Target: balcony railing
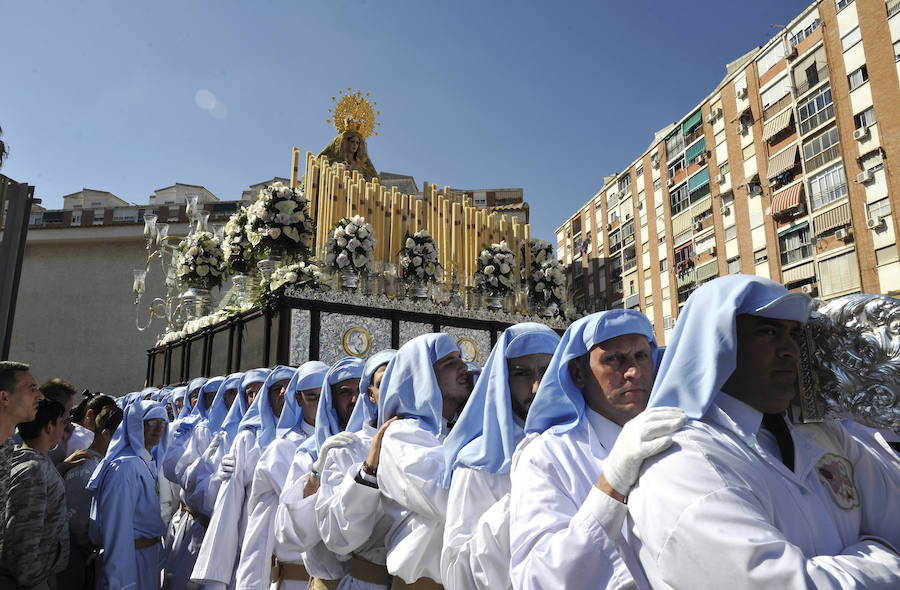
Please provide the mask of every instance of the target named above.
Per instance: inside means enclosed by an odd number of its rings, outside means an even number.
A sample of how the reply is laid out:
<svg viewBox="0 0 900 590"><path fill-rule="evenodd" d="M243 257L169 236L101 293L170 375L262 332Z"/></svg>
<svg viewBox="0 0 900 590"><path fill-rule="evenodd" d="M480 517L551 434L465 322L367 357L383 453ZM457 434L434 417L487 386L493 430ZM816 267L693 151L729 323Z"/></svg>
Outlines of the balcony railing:
<svg viewBox="0 0 900 590"><path fill-rule="evenodd" d="M845 181L834 187L823 191L813 192L810 196L811 203L813 210L817 209L833 201L843 197L847 194L847 185Z"/></svg>
<svg viewBox="0 0 900 590"><path fill-rule="evenodd" d="M840 157L840 144L834 144L826 150L807 160L805 160L805 165L807 172L812 171L837 158Z"/></svg>
<svg viewBox="0 0 900 590"><path fill-rule="evenodd" d="M781 254L781 262L782 266L801 261L812 256L812 244L806 244L804 245L790 250Z"/></svg>
<svg viewBox="0 0 900 590"><path fill-rule="evenodd" d="M818 127L834 117L834 108L833 104L829 104L827 107L817 113L812 117L801 122L800 125L800 131L802 135Z"/></svg>
<svg viewBox="0 0 900 590"><path fill-rule="evenodd" d="M637 265L637 260L638 259L635 258L624 261L623 270L627 272L628 271L636 267Z"/></svg>
<svg viewBox="0 0 900 590"><path fill-rule="evenodd" d="M763 112L763 118L767 119L771 116L778 113L784 109L792 101L792 97L789 92L783 97L773 104L768 106Z"/></svg>
<svg viewBox="0 0 900 590"><path fill-rule="evenodd" d="M689 145L695 141L695 140L704 135L702 124L693 131L685 137L684 145Z"/></svg>
<svg viewBox="0 0 900 590"><path fill-rule="evenodd" d="M817 70L815 76L808 78L803 82L798 84L795 89L795 93L798 98L822 82L829 79L829 72L827 66L824 66Z"/></svg>

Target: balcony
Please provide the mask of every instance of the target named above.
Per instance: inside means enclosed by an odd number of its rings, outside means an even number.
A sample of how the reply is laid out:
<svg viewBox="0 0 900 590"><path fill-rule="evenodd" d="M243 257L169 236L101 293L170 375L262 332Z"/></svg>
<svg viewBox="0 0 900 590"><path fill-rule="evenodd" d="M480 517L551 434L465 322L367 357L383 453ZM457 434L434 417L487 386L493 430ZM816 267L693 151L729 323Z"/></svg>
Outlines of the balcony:
<svg viewBox="0 0 900 590"><path fill-rule="evenodd" d="M626 273L627 272L632 269L634 269L637 265L637 260L636 258L632 258L624 261L623 269Z"/></svg>
<svg viewBox="0 0 900 590"><path fill-rule="evenodd" d="M799 262L812 256L812 252L813 246L810 244L805 244L791 250L781 253L781 264L784 266L798 262Z"/></svg>
<svg viewBox="0 0 900 590"><path fill-rule="evenodd" d="M684 145L689 145L699 138L703 136L704 134L702 125L699 125L696 129L686 136L685 137Z"/></svg>
<svg viewBox="0 0 900 590"><path fill-rule="evenodd" d="M807 173L815 170L821 167L827 163L839 157L840 157L840 144L834 144L824 151L805 161L805 165Z"/></svg>
<svg viewBox="0 0 900 590"><path fill-rule="evenodd" d="M812 117L805 120L800 123L800 133L805 134L814 129L822 125L834 117L834 108L833 104L829 104L829 105Z"/></svg>
<svg viewBox="0 0 900 590"><path fill-rule="evenodd" d="M815 75L807 77L805 81L796 85L795 90L795 96L799 98L813 88L820 84L820 83L829 79L829 72L827 66L824 66L815 72Z"/></svg>

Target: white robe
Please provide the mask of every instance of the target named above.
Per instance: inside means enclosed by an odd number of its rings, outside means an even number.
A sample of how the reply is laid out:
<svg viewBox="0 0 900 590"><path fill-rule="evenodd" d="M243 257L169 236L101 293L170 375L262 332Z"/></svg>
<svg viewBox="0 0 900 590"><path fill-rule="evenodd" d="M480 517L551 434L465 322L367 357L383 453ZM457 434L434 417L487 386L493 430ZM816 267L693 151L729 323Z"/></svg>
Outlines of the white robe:
<svg viewBox="0 0 900 590"><path fill-rule="evenodd" d="M382 492L384 509L392 523L385 540L387 551L386 564L390 573L410 583L425 576L441 584L440 560L449 491L442 486L444 471L444 455L441 439L422 429L411 419L401 419L391 425L386 431L383 439L377 475L378 485Z"/></svg>
<svg viewBox="0 0 900 590"><path fill-rule="evenodd" d="M384 512L381 493L378 488L358 483L356 478L368 454L373 437L378 429L366 423L362 430L356 433L359 440L350 445L329 450L321 475L321 482L315 505L318 526L323 542L328 549L341 556L355 554L375 564L385 565L386 557L385 537L392 521ZM341 582L338 590L384 590L386 586L359 580L348 574Z"/></svg>
<svg viewBox="0 0 900 590"><path fill-rule="evenodd" d="M761 413L722 393L702 420L693 420L675 434L672 448L644 463L639 482L629 496L629 509L645 571L655 588L767 588L771 589L818 588L900 588L900 555L862 538L872 534L900 548L900 471L888 469L872 450L856 441L837 423L811 424L791 428L795 451L795 471L788 470L780 459L780 454L767 439L775 439L765 430L759 430ZM826 481L846 484L832 487Z"/></svg>
<svg viewBox="0 0 900 590"><path fill-rule="evenodd" d="M549 431L521 443L511 473L510 521L511 575L514 588L529 589L543 588L592 589L647 588L635 554L621 532L627 507L594 487L602 472L602 461L606 458L620 431L620 427L586 408L584 416L570 431L560 434Z"/></svg>
<svg viewBox="0 0 900 590"><path fill-rule="evenodd" d="M275 540L273 525L281 493L298 446L314 433L314 428L304 422L299 432L291 431L282 439L275 439L263 452L254 472L252 482L246 504L247 524L241 547L240 557L236 575L236 588L240 590L265 590L271 582L272 564Z"/></svg>
<svg viewBox="0 0 900 590"><path fill-rule="evenodd" d="M288 563L299 563L301 559L310 575L317 578L329 580L341 580L348 571L346 558L340 558L325 547L318 529L315 508L318 493L303 498L303 490L310 476L313 461L309 453L302 451L295 453L279 503L275 520L275 554L280 561Z"/></svg>
<svg viewBox="0 0 900 590"><path fill-rule="evenodd" d="M228 454L233 457L235 464L234 472L228 477L220 475L224 481L218 494L214 510L191 577L192 581L204 584L207 589L223 589L233 582L239 552L247 521L245 503L255 469L263 451L257 443L256 431L249 429L244 429L239 432Z"/></svg>

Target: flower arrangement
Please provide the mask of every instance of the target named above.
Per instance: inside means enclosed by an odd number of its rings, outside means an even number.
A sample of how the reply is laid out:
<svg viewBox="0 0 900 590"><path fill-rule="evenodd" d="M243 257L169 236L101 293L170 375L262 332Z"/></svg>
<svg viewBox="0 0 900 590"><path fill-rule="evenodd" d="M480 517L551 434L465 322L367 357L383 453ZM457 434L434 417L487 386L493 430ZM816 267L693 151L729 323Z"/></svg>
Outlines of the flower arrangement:
<svg viewBox="0 0 900 590"><path fill-rule="evenodd" d="M534 304L546 306L554 305L561 306L566 286L566 279L563 267L559 261L551 257L543 262L537 269L533 270L529 278L529 297Z"/></svg>
<svg viewBox="0 0 900 590"><path fill-rule="evenodd" d="M301 187L293 189L280 182L275 182L260 191L256 201L246 209L246 236L257 257L266 255L274 249L282 249L290 255L306 255L309 251L309 244L315 228L309 212L309 202Z"/></svg>
<svg viewBox="0 0 900 590"><path fill-rule="evenodd" d="M269 280L263 281L261 285L260 302L263 308L272 308L284 292L287 287L293 285L322 291L325 287L322 282L323 276L322 269L316 263L302 262L280 266L275 270Z"/></svg>
<svg viewBox="0 0 900 590"><path fill-rule="evenodd" d="M225 225L224 232L224 242L222 246L222 250L227 270L231 273L246 273L251 271L254 267L252 248L246 234L247 216L247 211L245 207L241 207L237 213L233 214Z"/></svg>
<svg viewBox="0 0 900 590"><path fill-rule="evenodd" d="M337 272L349 272L358 273L364 270L371 271L373 262L373 252L377 241L373 233L372 226L361 216L356 216L341 218L336 224L326 244L326 264L333 267Z"/></svg>
<svg viewBox="0 0 900 590"><path fill-rule="evenodd" d="M209 289L216 286L220 286L224 278L225 264L223 253L218 240L211 232L201 231L192 234L182 240L177 247L176 274L177 279L184 285L195 288Z"/></svg>
<svg viewBox="0 0 900 590"><path fill-rule="evenodd" d="M402 272L402 278L409 283L429 283L437 281L441 278L443 270L439 263L438 248L432 236L428 231L423 229L412 235L407 235L404 246L400 253L399 259Z"/></svg>
<svg viewBox="0 0 900 590"><path fill-rule="evenodd" d="M512 268L514 261L514 255L504 240L483 249L479 255L477 268L475 276L477 289L489 296L505 296L513 290L514 282Z"/></svg>

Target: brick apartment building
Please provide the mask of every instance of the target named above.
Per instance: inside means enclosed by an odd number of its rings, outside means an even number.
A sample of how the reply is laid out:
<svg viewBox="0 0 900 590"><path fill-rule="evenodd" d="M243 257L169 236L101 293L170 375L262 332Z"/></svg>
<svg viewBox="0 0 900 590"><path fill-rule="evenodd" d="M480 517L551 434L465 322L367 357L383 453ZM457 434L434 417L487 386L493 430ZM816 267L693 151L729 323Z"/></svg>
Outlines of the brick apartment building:
<svg viewBox="0 0 900 590"><path fill-rule="evenodd" d="M606 177L602 189L557 229L558 256L568 267L572 299L583 309L629 308L642 310L653 322L659 339L664 343L687 296L702 283L730 272L763 275L824 300L859 291L897 296L900 291L900 263L896 238L900 225L900 109L900 0L821 0L809 6L766 45L753 50L727 66L724 80L680 121L656 133L651 147L620 173Z"/></svg>

